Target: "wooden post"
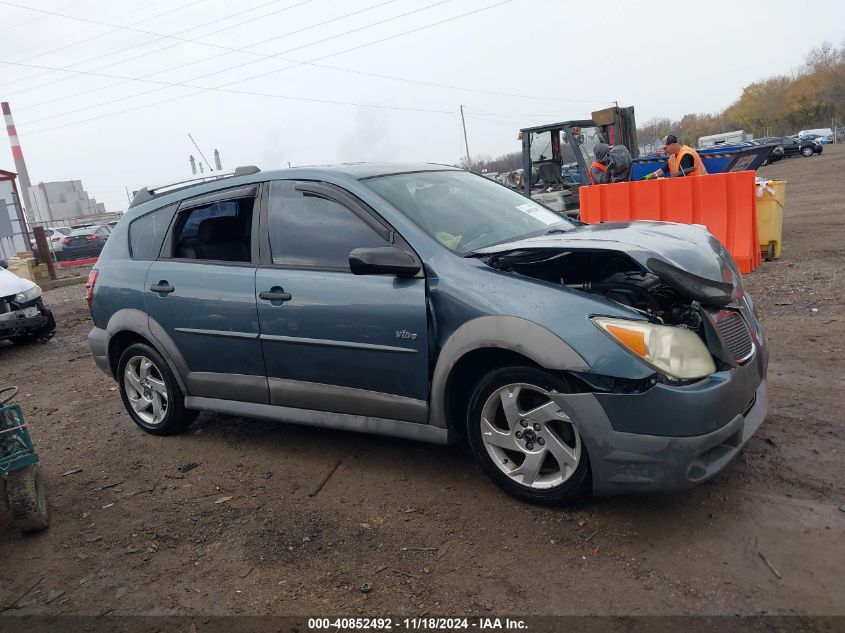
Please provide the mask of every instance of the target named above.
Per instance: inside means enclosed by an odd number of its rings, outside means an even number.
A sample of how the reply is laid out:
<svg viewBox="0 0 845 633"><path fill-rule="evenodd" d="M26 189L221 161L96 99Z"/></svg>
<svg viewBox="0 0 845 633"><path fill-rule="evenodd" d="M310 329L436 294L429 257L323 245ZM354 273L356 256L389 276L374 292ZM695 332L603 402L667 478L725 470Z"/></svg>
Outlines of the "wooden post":
<svg viewBox="0 0 845 633"><path fill-rule="evenodd" d="M33 229L33 233L35 238L40 260L47 265L49 276L51 280L56 280L56 275L53 263L52 253L48 245L43 227L39 226L35 226Z"/></svg>

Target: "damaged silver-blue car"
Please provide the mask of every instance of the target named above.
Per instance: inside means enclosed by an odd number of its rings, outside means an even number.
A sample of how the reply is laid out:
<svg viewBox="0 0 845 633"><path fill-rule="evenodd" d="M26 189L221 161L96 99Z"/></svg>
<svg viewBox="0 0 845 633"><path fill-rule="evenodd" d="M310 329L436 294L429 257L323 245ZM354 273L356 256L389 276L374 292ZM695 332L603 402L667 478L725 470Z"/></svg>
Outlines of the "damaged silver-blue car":
<svg viewBox="0 0 845 633"><path fill-rule="evenodd" d="M508 493L525 500L555 505L583 495L676 490L706 481L726 466L758 428L767 413L767 348L755 308L730 255L703 227L653 222L588 226L577 224L488 179L445 166L361 164L265 172L249 167L210 179L142 189L108 241L89 279L88 293L94 324L88 340L99 367L116 379L129 416L145 431L164 435L181 431L202 411L369 432L439 443L465 438L484 471Z"/></svg>

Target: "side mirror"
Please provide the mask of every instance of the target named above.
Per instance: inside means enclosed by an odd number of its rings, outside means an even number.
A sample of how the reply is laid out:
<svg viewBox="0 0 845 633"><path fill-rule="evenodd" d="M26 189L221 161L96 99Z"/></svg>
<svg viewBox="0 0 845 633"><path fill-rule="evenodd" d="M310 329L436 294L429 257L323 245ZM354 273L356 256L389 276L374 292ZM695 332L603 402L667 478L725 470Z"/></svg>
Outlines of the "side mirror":
<svg viewBox="0 0 845 633"><path fill-rule="evenodd" d="M349 254L349 262L351 273L358 275L393 275L401 277L411 277L417 274L421 269L421 264L417 259L408 253L396 247L378 247L374 248L356 248Z"/></svg>
<svg viewBox="0 0 845 633"><path fill-rule="evenodd" d="M4 269L8 269L8 264L6 260L4 259L0 259L0 268Z"/></svg>

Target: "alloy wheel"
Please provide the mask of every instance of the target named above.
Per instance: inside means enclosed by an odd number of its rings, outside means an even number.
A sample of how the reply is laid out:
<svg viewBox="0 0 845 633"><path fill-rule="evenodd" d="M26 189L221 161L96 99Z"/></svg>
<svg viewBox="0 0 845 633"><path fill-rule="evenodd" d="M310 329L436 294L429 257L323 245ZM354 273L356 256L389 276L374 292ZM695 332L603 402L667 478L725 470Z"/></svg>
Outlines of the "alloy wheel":
<svg viewBox="0 0 845 633"><path fill-rule="evenodd" d="M158 426L163 422L167 414L169 405L169 394L160 369L150 359L145 356L138 355L131 358L125 365L123 381L127 397L136 415L146 424L150 426Z"/></svg>
<svg viewBox="0 0 845 633"><path fill-rule="evenodd" d="M488 454L499 469L517 483L533 489L545 489L557 487L570 479L577 469L582 457L582 445L580 435L567 414L552 400L549 392L537 386L523 383L516 383L501 387L492 393L483 406L480 422L482 439Z"/></svg>

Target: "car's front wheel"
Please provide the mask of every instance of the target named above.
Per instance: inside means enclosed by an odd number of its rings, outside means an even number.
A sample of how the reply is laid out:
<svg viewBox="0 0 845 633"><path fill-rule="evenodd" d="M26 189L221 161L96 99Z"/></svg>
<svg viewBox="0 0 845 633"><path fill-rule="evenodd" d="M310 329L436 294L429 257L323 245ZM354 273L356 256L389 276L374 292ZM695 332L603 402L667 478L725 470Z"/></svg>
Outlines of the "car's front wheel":
<svg viewBox="0 0 845 633"><path fill-rule="evenodd" d="M534 367L507 367L491 371L476 386L469 402L467 420L467 437L473 452L485 471L502 489L521 500L548 505L558 505L575 501L585 495L590 489L591 475L587 450L571 417L550 397L554 393L566 393L570 390L561 378Z"/></svg>
<svg viewBox="0 0 845 633"><path fill-rule="evenodd" d="M128 347L120 357L117 375L121 396L127 411L137 425L147 432L158 435L169 435L181 432L195 419L197 413L184 408L184 396L171 370L159 353L146 343L136 343Z"/></svg>

